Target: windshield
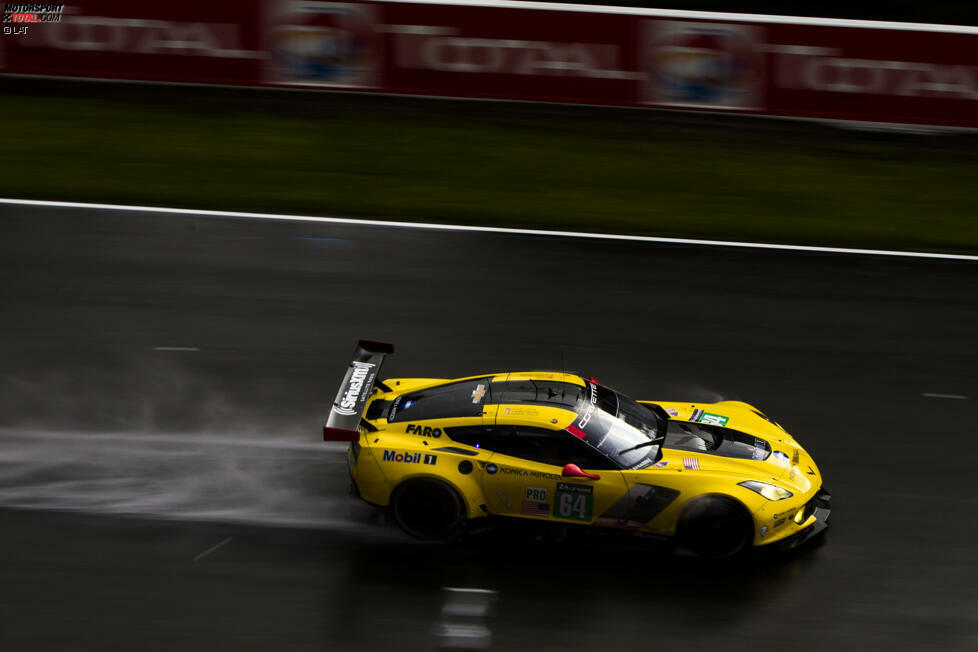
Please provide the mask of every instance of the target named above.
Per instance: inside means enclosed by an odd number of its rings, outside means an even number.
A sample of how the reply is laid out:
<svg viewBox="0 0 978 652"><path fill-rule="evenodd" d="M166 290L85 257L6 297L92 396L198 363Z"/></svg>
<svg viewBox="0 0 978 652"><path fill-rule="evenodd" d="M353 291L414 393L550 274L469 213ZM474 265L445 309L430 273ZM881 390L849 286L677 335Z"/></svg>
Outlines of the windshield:
<svg viewBox="0 0 978 652"><path fill-rule="evenodd" d="M654 463L660 455L660 444L651 442L665 433L665 429L653 412L633 400L610 389L585 380L585 391L576 407L578 417L568 429L573 433L617 463L623 468L632 470L644 468Z"/></svg>

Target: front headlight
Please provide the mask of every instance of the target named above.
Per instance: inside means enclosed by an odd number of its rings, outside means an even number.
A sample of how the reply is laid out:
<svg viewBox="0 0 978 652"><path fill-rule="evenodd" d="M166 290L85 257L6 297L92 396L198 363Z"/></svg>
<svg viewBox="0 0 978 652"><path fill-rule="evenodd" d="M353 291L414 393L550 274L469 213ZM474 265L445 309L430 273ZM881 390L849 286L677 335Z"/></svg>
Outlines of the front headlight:
<svg viewBox="0 0 978 652"><path fill-rule="evenodd" d="M758 493L768 500L776 501L792 497L793 493L788 490L778 486L763 482L750 480L739 483L739 486L747 488Z"/></svg>

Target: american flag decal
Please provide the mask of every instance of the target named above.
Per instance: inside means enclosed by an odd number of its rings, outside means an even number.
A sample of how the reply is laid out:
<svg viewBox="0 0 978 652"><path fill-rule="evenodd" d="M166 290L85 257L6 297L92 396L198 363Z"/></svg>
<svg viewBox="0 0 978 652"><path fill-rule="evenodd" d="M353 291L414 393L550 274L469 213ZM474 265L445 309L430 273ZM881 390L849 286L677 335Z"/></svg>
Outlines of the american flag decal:
<svg viewBox="0 0 978 652"><path fill-rule="evenodd" d="M550 509L549 504L530 501L523 501L521 505L521 513L525 515L536 516L549 516Z"/></svg>
<svg viewBox="0 0 978 652"><path fill-rule="evenodd" d="M694 458L683 458L683 464L685 469L690 470L699 470L699 463L698 459Z"/></svg>

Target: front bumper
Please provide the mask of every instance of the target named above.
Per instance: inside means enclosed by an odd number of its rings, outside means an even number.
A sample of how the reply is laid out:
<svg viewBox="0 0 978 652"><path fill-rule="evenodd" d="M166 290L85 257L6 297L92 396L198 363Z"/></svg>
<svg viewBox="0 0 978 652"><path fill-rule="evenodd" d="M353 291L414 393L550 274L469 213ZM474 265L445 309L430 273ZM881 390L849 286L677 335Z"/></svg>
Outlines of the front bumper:
<svg viewBox="0 0 978 652"><path fill-rule="evenodd" d="M815 516L815 521L794 534L773 544L780 550L788 550L793 549L818 536L826 530L831 512L831 494L823 486L805 506L805 512Z"/></svg>

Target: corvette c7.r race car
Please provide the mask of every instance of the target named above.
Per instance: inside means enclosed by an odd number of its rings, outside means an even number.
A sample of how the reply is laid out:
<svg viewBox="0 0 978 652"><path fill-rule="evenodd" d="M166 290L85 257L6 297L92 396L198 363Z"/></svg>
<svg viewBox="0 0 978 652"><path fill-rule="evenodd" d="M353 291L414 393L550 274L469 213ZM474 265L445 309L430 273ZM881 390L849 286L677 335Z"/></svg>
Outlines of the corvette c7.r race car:
<svg viewBox="0 0 978 652"><path fill-rule="evenodd" d="M634 400L590 378L554 371L495 373L456 379L409 378L377 379L383 360L394 348L389 344L360 340L324 428L325 441L351 441L347 458L355 492L368 503L388 507L395 521L407 534L424 539L449 540L459 537L469 524L503 517L622 530L679 541L705 557L732 556L752 546L794 547L827 528L830 498L813 458L778 424L748 404L734 401L702 404Z"/></svg>

